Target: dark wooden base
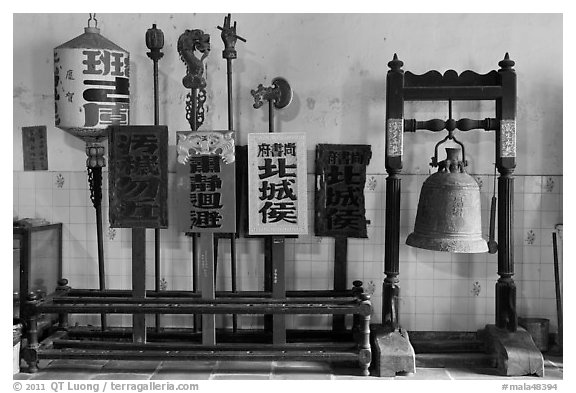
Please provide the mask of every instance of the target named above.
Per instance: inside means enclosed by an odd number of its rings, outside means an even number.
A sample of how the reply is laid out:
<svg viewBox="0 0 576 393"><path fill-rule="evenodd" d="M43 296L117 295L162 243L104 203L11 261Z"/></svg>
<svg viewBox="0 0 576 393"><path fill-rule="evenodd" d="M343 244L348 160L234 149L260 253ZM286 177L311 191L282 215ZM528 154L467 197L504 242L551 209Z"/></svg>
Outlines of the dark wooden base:
<svg viewBox="0 0 576 393"><path fill-rule="evenodd" d="M409 339L408 334L404 329L390 330L380 325L371 325L371 339L373 358L372 364L373 364L374 375L381 377L394 377L398 373L414 373L416 368L415 363L415 353Z"/></svg>
<svg viewBox="0 0 576 393"><path fill-rule="evenodd" d="M515 332L509 332L508 330L499 328L494 325L487 325L485 329L487 348L488 352L492 354L496 367L500 374L507 376L520 376L535 375L540 377L544 377L544 360L542 354L537 348L528 332L519 327Z"/></svg>

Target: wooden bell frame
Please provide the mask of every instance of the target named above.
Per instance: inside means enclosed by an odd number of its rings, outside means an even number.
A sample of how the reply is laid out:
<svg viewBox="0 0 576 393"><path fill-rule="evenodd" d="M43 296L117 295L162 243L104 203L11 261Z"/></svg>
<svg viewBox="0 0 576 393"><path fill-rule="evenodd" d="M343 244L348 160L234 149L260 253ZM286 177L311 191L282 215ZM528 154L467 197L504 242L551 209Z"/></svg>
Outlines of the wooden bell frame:
<svg viewBox="0 0 576 393"><path fill-rule="evenodd" d="M496 131L495 146L495 158L498 171L498 272L499 278L496 284L496 302L495 323L497 328L512 332L517 331L516 286L512 277L514 273L513 216L514 171L516 164L516 76L513 62L506 53L505 58L499 62L500 69L482 75L472 71L465 71L459 75L452 69L443 74L434 70L418 75L402 70L403 63L396 56L387 64L390 68L387 74L386 95L386 149L385 164L388 175L386 183L385 256L385 277L383 285L382 324L391 331L399 328L398 302L399 296L399 262L401 174L403 154L403 133L419 130L441 131L445 129L450 132L457 128L462 131L481 129ZM458 101L495 100L495 117L482 120L463 119L456 121L450 118L445 122L436 120L420 121L404 118L404 103L408 101Z"/></svg>

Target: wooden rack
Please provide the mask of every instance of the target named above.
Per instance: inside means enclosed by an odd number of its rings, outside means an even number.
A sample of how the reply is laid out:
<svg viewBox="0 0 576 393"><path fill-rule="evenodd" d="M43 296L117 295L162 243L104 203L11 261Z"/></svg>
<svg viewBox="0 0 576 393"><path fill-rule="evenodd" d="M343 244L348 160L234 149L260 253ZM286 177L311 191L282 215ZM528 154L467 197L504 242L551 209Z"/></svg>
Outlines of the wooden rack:
<svg viewBox="0 0 576 393"><path fill-rule="evenodd" d="M357 361L364 375L369 375L371 352L369 341L372 307L369 297L363 293L362 282L355 280L353 290L343 291L287 291L286 299L274 299L269 292L218 292L215 300L202 300L199 293L184 291L147 291L145 298L132 297L132 291L122 290L94 290L69 288L67 279L61 279L55 293L41 300L31 293L26 303L29 329L28 343L22 354L32 372L37 372L39 359L191 360L239 360L286 360ZM189 329L164 329L160 332L150 329L145 344L133 341L133 328L109 328L104 331L94 328L68 326L68 316L75 313L90 314L243 314L262 315L313 314L354 315L352 329L344 331L316 331L288 330L285 344L273 344L271 335L261 331L239 331L216 330L216 345L207 345L202 342L202 334ZM37 322L40 315L46 313L55 313L59 315L59 322L55 333L40 342L38 338Z"/></svg>

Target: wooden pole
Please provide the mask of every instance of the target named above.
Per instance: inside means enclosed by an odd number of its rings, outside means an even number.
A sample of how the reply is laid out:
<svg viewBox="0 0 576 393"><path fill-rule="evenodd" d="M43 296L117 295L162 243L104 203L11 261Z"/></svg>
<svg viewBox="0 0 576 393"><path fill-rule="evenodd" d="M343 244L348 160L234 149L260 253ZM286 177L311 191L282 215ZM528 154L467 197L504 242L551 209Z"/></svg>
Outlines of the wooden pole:
<svg viewBox="0 0 576 393"><path fill-rule="evenodd" d="M163 56L162 50L164 43L164 37L162 31L156 28L156 24L153 24L152 28L146 31L146 44L150 52L147 53L148 57L153 60L153 80L154 114L154 125L159 125L159 106L158 83L158 62ZM155 271L155 292L159 293L161 285L160 247L161 233L159 227L154 229L155 251ZM156 332L159 332L161 327L161 315L156 313L155 320Z"/></svg>
<svg viewBox="0 0 576 393"><path fill-rule="evenodd" d="M334 290L347 290L347 264L348 242L347 237L336 237L335 240L334 253L335 251L334 260L334 274L333 283ZM345 331L345 315L333 315L333 331Z"/></svg>
<svg viewBox="0 0 576 393"><path fill-rule="evenodd" d="M146 295L146 233L145 228L132 228L132 296L135 298L145 299ZM145 314L133 314L133 343L146 343L146 331Z"/></svg>
<svg viewBox="0 0 576 393"><path fill-rule="evenodd" d="M201 282L201 296L203 300L215 300L214 269L214 257L213 248L214 234L210 232L204 232L199 234L198 238L197 259L199 262L199 266ZM205 345L216 345L215 326L215 314L202 314L202 343Z"/></svg>
<svg viewBox="0 0 576 393"><path fill-rule="evenodd" d="M557 236L556 232L553 232L553 248L554 264L555 286L556 303L557 311L558 335L558 344L559 348L562 348L563 342L563 319L562 300L562 296L560 288L560 283L561 283L559 271L558 249L557 244Z"/></svg>

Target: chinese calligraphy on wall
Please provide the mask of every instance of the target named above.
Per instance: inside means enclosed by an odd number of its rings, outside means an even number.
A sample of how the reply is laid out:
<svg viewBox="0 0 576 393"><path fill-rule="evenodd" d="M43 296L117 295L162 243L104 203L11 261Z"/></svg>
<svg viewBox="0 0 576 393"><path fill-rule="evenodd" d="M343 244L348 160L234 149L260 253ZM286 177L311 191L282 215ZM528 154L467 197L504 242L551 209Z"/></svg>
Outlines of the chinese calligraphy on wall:
<svg viewBox="0 0 576 393"><path fill-rule="evenodd" d="M291 234L307 234L306 151L305 134L300 133L264 134L255 134L248 134L248 166L249 188L249 235L276 234L282 235Z"/></svg>
<svg viewBox="0 0 576 393"><path fill-rule="evenodd" d="M167 186L167 155L168 133L166 126L115 126L110 129L109 154L109 190L110 206L109 215L111 227L131 227L164 228L168 227Z"/></svg>
<svg viewBox="0 0 576 393"><path fill-rule="evenodd" d="M367 145L346 145L318 144L316 151L316 162L315 221L315 235L320 236L346 237L367 238L364 197L364 189L366 177L366 168L371 158L371 147Z"/></svg>
<svg viewBox="0 0 576 393"><path fill-rule="evenodd" d="M41 170L48 170L47 144L46 126L34 126L32 127L22 127L22 138L23 148L24 170L26 171Z"/></svg>

